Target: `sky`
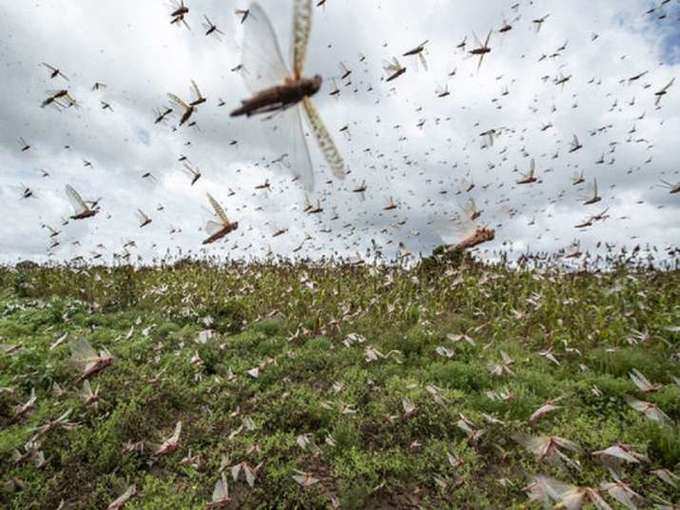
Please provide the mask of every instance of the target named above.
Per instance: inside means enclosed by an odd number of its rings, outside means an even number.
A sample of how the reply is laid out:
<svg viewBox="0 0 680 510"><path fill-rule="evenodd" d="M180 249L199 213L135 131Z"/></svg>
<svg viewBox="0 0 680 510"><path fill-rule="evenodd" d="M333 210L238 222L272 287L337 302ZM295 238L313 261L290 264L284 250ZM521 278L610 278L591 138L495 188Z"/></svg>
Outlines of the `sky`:
<svg viewBox="0 0 680 510"><path fill-rule="evenodd" d="M0 61L4 93L0 102L0 247L0 262L65 260L100 255L103 261L121 253L150 262L170 252L241 259L268 256L364 256L372 246L390 257L401 251L428 255L437 244L458 242L480 225L496 229L495 240L476 249L484 257L505 249L514 253L563 250L578 242L582 250L596 250L598 242L620 246L651 245L662 251L680 243L680 197L661 183L680 183L680 82L671 86L656 107L654 94L680 74L680 4L674 0L660 7L646 0L556 0L488 1L328 0L314 11L304 76L322 75L324 87L312 98L347 167L342 181L333 176L305 119L303 129L314 167L315 189L309 194L292 176L296 168L290 141L296 139L285 114L249 118L228 116L251 92L244 83L240 46L262 19L241 19L233 11L249 7L246 1L186 0L188 26L170 23L172 4L162 0L101 2L64 0L0 1ZM286 64L290 67L293 1L260 0L274 27ZM154 110L171 106L168 92L189 100L193 79L207 99L191 117L195 124L179 126L179 110L157 125ZM239 227L220 242L203 247L206 220L215 219L205 193L213 195ZM100 212L93 218L66 221L74 212L63 189L69 183L87 200L99 199ZM43 100L58 89L68 89L79 108L40 107ZM386 83L384 61L396 56L407 72ZM491 31L489 51L478 69L478 58L469 53ZM424 42L427 70L417 58L400 56ZM182 156L203 174L193 186L183 167ZM472 223L464 213L471 199L483 214ZM534 160L537 182L517 185ZM224 33L205 35L204 15ZM596 180L601 201L585 206ZM59 69L69 78L51 77L43 61ZM141 229L136 210L140 209L153 221ZM321 207L319 214L305 213L306 200ZM575 134L583 148L569 152ZM585 182L574 185L571 177L582 172ZM341 61L352 73L342 81ZM574 227L599 214L588 228ZM481 132L496 131L493 144ZM44 224L59 232L54 238ZM93 91L96 81L107 86ZM505 22L513 28L501 34ZM354 192L365 182L366 192Z"/></svg>

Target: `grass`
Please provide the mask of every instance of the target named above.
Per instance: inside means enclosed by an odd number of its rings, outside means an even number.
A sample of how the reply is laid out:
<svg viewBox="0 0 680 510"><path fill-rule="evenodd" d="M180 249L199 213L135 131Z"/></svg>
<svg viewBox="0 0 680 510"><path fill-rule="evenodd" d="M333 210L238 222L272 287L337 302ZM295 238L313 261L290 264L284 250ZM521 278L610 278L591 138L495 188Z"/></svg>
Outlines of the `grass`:
<svg viewBox="0 0 680 510"><path fill-rule="evenodd" d="M233 508L464 508L524 508L532 506L523 488L541 473L575 485L596 487L612 478L592 453L623 441L649 456L650 463L625 468L625 480L640 494L679 501L677 492L649 472L662 467L677 472L680 464L680 390L670 376L680 377L679 358L680 272L617 268L607 273L514 270L464 261L461 266L402 268L319 264L237 264L222 266L193 262L152 268L114 267L36 267L0 269L0 343L20 349L0 354L0 396L0 505L11 509L74 508L104 508L134 482L138 490L125 509L205 508L223 466L229 478ZM97 409L82 402L78 370L70 360L69 342L81 337L113 354L114 363L89 381L101 391ZM519 432L534 435L556 435L576 442L583 451L572 456L583 467L578 471L541 462L512 438ZM70 409L78 428L51 430L38 441L45 460L39 468L30 457L18 463L12 459L41 425ZM656 424L624 403L627 394L656 404L673 420L671 425ZM166 456L153 456L154 446L169 438L178 420L184 422L178 450ZM259 467L252 488L242 476L234 483L228 470L240 462ZM635 368L663 388L643 395L627 375ZM530 427L526 420L547 400L561 397L560 408ZM485 433L475 443L456 425L463 414ZM489 369L502 361L501 350L512 358L511 372L497 377ZM28 400L33 388L37 397L34 409L17 420L14 408ZM292 479L300 470L320 481L305 488ZM123 452L124 445L144 441L144 451ZM474 339L475 345L451 339L461 333ZM404 398L416 405L413 413L404 414ZM559 366L539 353L551 348ZM198 341L200 331L214 330L207 342ZM66 332L69 337L53 350L49 346ZM441 354L443 345L453 353L450 358ZM461 460L454 468L447 454ZM485 414L501 421L489 424ZM259 366L257 379L248 373Z"/></svg>

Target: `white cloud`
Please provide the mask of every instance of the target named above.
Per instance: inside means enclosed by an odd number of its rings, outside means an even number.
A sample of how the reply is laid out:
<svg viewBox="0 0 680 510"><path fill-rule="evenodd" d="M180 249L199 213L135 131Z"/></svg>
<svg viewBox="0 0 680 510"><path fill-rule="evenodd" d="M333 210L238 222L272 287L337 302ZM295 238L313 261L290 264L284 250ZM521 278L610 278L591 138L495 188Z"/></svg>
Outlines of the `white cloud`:
<svg viewBox="0 0 680 510"><path fill-rule="evenodd" d="M480 2L328 0L325 9L316 9L307 67L309 74L321 73L327 80L315 99L352 172L344 182L333 181L310 137L323 213L315 216L303 214L304 194L280 165L270 163L287 150L270 126L254 119L231 119L227 113L248 93L237 73L229 71L239 62L238 43L242 26L222 1L189 0L191 32L169 24L168 9L160 2L68 2L64 0L47 4L7 3L0 25L4 37L0 47L6 101L0 104L1 215L11 219L0 226L0 244L3 260L45 259L49 238L41 223L57 226L70 211L62 188L70 182L86 197L102 197L102 213L93 219L64 226L56 259L91 253L100 242L111 252L132 238L145 258L177 246L196 252L205 234L198 230L209 216L204 192L214 195L241 227L209 252L247 257L272 251L287 255L310 235L299 255L364 252L373 239L391 252L401 240L414 252L427 252L440 241L437 217L453 215L471 195L485 211L482 220L498 228L492 250L508 244L552 251L578 239L586 249L601 241L625 244L651 243L661 247L680 241L678 197L657 186L660 179L680 181L677 134L680 130L680 92L672 87L657 111L653 94L679 72L671 41L675 5L666 21L644 16L649 1L523 1L516 13L500 0ZM199 129L166 125L154 125L154 108L167 104L167 92L188 97L191 78L196 80L209 101L195 114ZM409 70L391 84L382 80L382 59L399 55L427 39L429 71L416 70L414 60L399 57ZM492 50L477 73L477 60L455 46L467 35L470 50L473 30L480 36L500 27L504 16L514 27L508 34L492 34ZM290 41L290 1L263 1L285 49ZM60 112L39 107L48 89L68 86L82 107ZM571 186L570 177L577 170L598 181L602 202L586 208L579 199L585 188ZM341 60L353 70L350 87L342 84L338 100L328 95ZM534 157L541 183L517 187L515 166L523 172ZM222 42L204 36L199 22L205 13L227 33ZM193 188L181 170L180 153L202 169L204 175ZM573 225L609 206L610 219L582 232ZM49 79L43 61L56 65L71 78L69 83ZM483 130L506 127L492 148L483 149ZM153 218L153 223L140 231L134 213L139 206ZM475 190L456 194L469 174L475 179ZM572 155L567 148L574 133L585 146ZM365 202L351 190L365 179L368 185ZM35 190L37 199L20 199L22 183ZM23 153L14 140L22 135L34 148ZM434 89L447 83L452 95L438 99ZM395 212L382 210L392 196L401 205ZM532 19L551 13L537 34ZM269 193L253 189L267 178L272 182ZM155 185L140 178L146 170L159 177ZM560 73L571 78L562 88L552 82ZM96 80L109 85L99 93L89 89ZM626 79L645 70L650 73L630 85ZM272 239L272 232L287 227L288 234ZM115 111L101 110L100 99L110 103ZM38 168L48 169L51 177L41 178ZM338 130L348 124L349 138ZM170 226L183 229L170 237ZM606 164L595 164L604 152ZM227 106L216 106L220 96Z"/></svg>

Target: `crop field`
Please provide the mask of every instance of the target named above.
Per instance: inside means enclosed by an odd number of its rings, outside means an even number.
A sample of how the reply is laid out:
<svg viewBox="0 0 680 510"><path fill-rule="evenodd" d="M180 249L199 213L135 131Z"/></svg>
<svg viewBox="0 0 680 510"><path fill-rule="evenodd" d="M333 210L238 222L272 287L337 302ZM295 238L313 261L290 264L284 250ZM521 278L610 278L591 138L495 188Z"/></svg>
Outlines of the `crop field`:
<svg viewBox="0 0 680 510"><path fill-rule="evenodd" d="M571 273L486 266L466 260L460 264L411 268L307 263L211 265L194 261L154 268L113 267L29 267L0 270L0 505L9 509L104 508L148 509L187 508L540 508L544 506L625 508L678 504L680 480L680 273L618 267L608 273Z"/></svg>

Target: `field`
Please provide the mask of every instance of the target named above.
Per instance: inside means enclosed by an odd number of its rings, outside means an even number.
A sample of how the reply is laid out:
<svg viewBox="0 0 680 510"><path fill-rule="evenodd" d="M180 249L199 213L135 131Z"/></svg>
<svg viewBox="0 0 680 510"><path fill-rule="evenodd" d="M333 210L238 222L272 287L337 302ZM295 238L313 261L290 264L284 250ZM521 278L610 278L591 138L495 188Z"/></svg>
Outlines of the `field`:
<svg viewBox="0 0 680 510"><path fill-rule="evenodd" d="M585 506L600 498L613 508L623 508L621 500L638 507L680 500L680 412L680 272L618 268L606 273L571 273L486 266L466 260L459 264L405 269L365 265L265 264L215 266L193 262L143 269L122 266L113 268L33 267L0 270L0 507L23 509L105 508L134 484L136 491L124 509L206 508L223 473L230 490L224 508L541 508L544 500L552 506L571 493ZM90 393L84 394L83 363L74 363L72 351L82 337L96 350L110 352L113 362L88 378ZM663 415L633 409L631 397L655 404ZM629 375L636 369L654 386L644 392ZM169 440L178 422L183 423L177 443ZM529 418L551 400L545 415Z"/></svg>

